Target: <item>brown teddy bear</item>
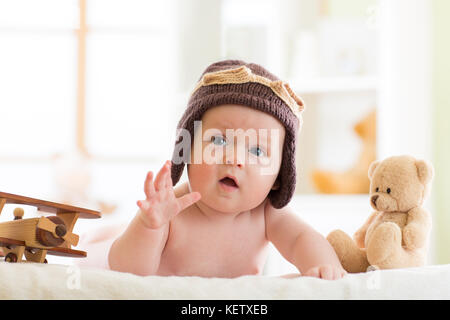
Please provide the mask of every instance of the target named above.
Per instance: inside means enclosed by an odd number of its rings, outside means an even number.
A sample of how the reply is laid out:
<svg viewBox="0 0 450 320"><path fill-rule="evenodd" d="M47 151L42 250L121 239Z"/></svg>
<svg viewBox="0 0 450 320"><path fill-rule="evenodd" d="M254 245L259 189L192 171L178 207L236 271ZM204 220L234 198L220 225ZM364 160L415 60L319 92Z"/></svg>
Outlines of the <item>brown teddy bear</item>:
<svg viewBox="0 0 450 320"><path fill-rule="evenodd" d="M361 140L361 151L359 157L352 167L342 172L338 172L323 170L313 170L311 177L314 185L319 192L323 193L334 194L338 193L341 194L368 193L370 182L366 175L370 164L376 159L376 111L373 110L353 127L355 132Z"/></svg>
<svg viewBox="0 0 450 320"><path fill-rule="evenodd" d="M364 272L370 267L382 269L402 268L425 265L426 259L428 238L431 228L431 216L422 206L429 192L434 172L432 165L422 160L417 160L410 156L394 156L381 161L375 161L370 165L368 174L370 181L370 204L375 210L360 229L354 235L354 242L347 234L340 230L333 231L328 235L327 239L336 251L342 265L347 272L352 273Z"/></svg>

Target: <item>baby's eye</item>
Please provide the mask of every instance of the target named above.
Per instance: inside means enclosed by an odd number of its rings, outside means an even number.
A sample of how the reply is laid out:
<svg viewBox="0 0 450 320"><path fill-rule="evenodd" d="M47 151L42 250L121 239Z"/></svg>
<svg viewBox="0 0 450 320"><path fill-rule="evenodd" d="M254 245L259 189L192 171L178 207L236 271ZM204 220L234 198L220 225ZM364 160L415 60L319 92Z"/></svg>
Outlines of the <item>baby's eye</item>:
<svg viewBox="0 0 450 320"><path fill-rule="evenodd" d="M226 143L226 139L225 141L224 137L220 136L212 136L211 138L211 142L212 142L216 145L224 145Z"/></svg>
<svg viewBox="0 0 450 320"><path fill-rule="evenodd" d="M391 193L391 189L389 188L387 188L387 193L390 194Z"/></svg>
<svg viewBox="0 0 450 320"><path fill-rule="evenodd" d="M259 157L260 156L261 156L265 155L264 151L261 148L257 147L251 147L249 151Z"/></svg>
<svg viewBox="0 0 450 320"><path fill-rule="evenodd" d="M379 192L379 188L377 187L375 190L375 192Z"/></svg>

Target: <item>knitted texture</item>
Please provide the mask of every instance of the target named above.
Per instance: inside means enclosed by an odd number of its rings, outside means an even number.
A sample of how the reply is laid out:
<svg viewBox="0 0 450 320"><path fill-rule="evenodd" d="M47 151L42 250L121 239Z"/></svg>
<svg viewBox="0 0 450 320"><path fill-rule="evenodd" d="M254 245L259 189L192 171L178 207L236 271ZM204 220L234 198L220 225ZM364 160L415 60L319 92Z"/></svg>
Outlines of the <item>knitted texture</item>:
<svg viewBox="0 0 450 320"><path fill-rule="evenodd" d="M187 108L178 124L177 129L186 129L194 138L194 121L200 121L203 115L209 108L225 104L235 104L250 107L267 113L278 119L285 126L285 138L283 147L281 167L277 177L281 186L276 190L271 190L268 197L273 207L281 208L288 204L294 194L296 182L296 166L295 162L296 146L296 138L302 122L301 113L303 106L301 99L296 96L288 86L284 86L289 96L282 99L283 94L278 94L269 83L276 83L284 85L277 77L259 65L238 60L225 60L211 65L204 71L200 79L200 83L205 79L204 75L230 69L235 69L244 66L250 70L253 75L267 79L267 83L263 85L264 80L260 81L245 80L241 83L230 83L221 80L215 81L220 83L197 85L189 100ZM190 159L190 154L184 155L182 150L175 148L172 158L172 164L171 175L174 186L179 180L185 167L185 162L178 163L180 158ZM175 145L179 144L183 138L179 130ZM296 105L285 103L289 98L295 101ZM294 107L298 107L298 112L294 112Z"/></svg>
<svg viewBox="0 0 450 320"><path fill-rule="evenodd" d="M274 93L287 104L297 117L301 118L300 112L303 111L303 102L293 91L288 84L280 80L273 80L254 74L250 69L244 66L238 68L212 72L203 75L202 79L198 83L193 93L202 86L217 84L240 84L250 82L259 83L271 88Z"/></svg>

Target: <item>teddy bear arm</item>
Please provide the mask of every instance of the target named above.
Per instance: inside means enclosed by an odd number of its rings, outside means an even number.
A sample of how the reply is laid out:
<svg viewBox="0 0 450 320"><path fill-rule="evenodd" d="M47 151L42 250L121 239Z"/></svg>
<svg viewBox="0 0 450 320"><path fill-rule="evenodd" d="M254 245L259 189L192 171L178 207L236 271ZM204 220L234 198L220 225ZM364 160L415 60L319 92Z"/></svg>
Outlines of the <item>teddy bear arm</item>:
<svg viewBox="0 0 450 320"><path fill-rule="evenodd" d="M408 214L407 223L403 229L403 240L407 248L411 249L415 249L419 248L424 247L429 231L431 227L431 220L430 215L425 209L421 208L413 208Z"/></svg>
<svg viewBox="0 0 450 320"><path fill-rule="evenodd" d="M353 238L355 242L359 248L364 248L365 246L365 239L367 230L376 217L378 212L374 211L369 217L366 221L355 233L353 237Z"/></svg>

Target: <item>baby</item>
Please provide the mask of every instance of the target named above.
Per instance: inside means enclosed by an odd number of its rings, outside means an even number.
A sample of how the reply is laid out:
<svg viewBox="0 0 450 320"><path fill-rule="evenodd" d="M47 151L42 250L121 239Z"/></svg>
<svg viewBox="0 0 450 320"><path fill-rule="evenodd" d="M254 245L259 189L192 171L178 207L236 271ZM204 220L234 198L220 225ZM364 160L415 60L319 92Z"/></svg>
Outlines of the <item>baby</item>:
<svg viewBox="0 0 450 320"><path fill-rule="evenodd" d="M171 162L167 161L155 177L153 171L147 174L144 186L145 199L137 202L139 211L125 230L113 243L109 251L108 260L110 269L142 275L222 277L231 278L246 275L261 275L268 252L268 246L271 241L283 257L296 266L302 275L328 279L340 279L345 273L334 251L325 238L303 221L287 206L294 192L296 179L295 168L296 137L301 125L302 102L287 85L259 65L233 60L228 60L212 64L205 71L190 98L188 107L178 125L177 140ZM187 164L188 182L174 188Z"/></svg>

